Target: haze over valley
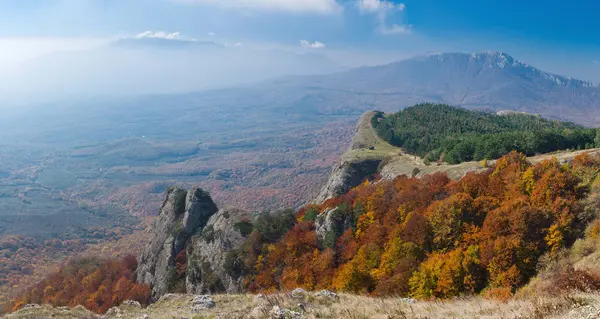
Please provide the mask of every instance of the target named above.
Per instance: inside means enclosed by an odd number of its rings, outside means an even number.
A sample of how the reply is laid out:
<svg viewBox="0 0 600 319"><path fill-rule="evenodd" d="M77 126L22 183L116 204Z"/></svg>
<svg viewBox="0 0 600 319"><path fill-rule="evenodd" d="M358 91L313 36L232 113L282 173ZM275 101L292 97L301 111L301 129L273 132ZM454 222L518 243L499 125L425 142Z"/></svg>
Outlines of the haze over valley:
<svg viewBox="0 0 600 319"><path fill-rule="evenodd" d="M0 46L12 49L0 54L0 313L34 303L70 306L81 304L93 312L104 313L114 304L99 300L120 291L105 275L122 278L123 294L141 302L159 301L168 308L177 306L159 298L169 292L196 294L287 291L296 288L388 296L394 291L419 299L494 294L493 300L510 299L538 273L533 265L555 251L550 232L561 222L560 249L568 249L583 237L591 256L595 255L587 226L595 206L600 118L600 87L596 60L584 60L600 51L575 46L545 51L551 44L533 39L529 42L493 34L493 23L471 37L457 30L441 25L420 28L436 19L420 14L411 23L409 7L422 5L383 0L338 1L334 0L298 1L152 1L141 7L136 0L101 5L95 0L76 3L52 0L48 8L13 4L5 24L23 27L19 32L0 31ZM429 295L415 286L412 272L396 272L405 266L426 277L427 258L460 250L485 236L484 217L505 204L518 188L525 204L554 211L550 198L539 199L531 186L552 184L553 168L567 176L555 183L569 204L569 219L547 214L527 249L539 248L508 291L486 263L476 283L461 283L457 295L441 286ZM473 210L485 211L455 238L442 240L431 215L438 201L453 200L468 192L473 198ZM392 258L387 240L394 233L407 242L401 221L382 219L390 211L415 224L428 220L418 251L403 245L398 251L411 250L416 260ZM64 301L68 293L96 284L105 283L108 291L80 301ZM342 284L351 264L356 266L359 285ZM45 291L67 280L74 280L61 296ZM356 265L372 257L380 268L365 270ZM376 201L384 189L398 191L384 198L386 210ZM52 20L50 8L64 14L65 23ZM36 17L47 31L23 22ZM293 264L320 268L310 275ZM490 194L466 191L477 183ZM291 310L313 315L324 303L305 310ZM294 253L281 253L282 247L295 247ZM377 256L362 257L364 251L377 252ZM513 162L523 166L513 175ZM401 192L415 188L423 195ZM250 302L238 296L230 299L242 303ZM387 260L401 260L403 264L386 264ZM89 286L73 288L85 279ZM276 302L287 305L289 295ZM105 259L78 260L83 256Z"/></svg>

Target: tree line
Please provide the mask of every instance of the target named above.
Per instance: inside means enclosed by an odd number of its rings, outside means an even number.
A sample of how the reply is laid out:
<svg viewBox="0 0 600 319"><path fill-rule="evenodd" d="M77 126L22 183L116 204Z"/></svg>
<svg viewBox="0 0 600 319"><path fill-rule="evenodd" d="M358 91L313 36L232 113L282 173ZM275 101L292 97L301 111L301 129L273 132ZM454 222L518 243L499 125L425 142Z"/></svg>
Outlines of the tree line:
<svg viewBox="0 0 600 319"><path fill-rule="evenodd" d="M446 105L429 103L414 106L393 114L386 115L378 111L372 120L373 126L380 137L393 145L404 148L408 152L420 156L428 162L441 160L451 164L456 164L467 161L475 161L496 159L514 150L529 156L561 150L574 149L587 149L600 146L600 133L597 129L584 127L573 123L548 120L536 115L520 114L499 115L457 108Z"/></svg>

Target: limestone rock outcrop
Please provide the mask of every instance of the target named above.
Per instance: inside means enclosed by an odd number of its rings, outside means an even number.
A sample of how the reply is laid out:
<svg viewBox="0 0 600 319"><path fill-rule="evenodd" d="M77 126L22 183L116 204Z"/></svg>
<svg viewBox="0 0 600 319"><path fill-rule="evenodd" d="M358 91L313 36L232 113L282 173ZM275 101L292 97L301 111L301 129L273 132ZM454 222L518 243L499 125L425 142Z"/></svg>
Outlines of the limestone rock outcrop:
<svg viewBox="0 0 600 319"><path fill-rule="evenodd" d="M140 256L137 271L137 280L152 286L152 297L156 299L168 292L173 278L176 256L188 246L189 240L195 233L203 229L210 217L217 213L218 209L208 193L199 188L194 188L189 191L176 187L167 189L166 198L161 206L159 216L154 223L152 240Z"/></svg>
<svg viewBox="0 0 600 319"><path fill-rule="evenodd" d="M366 180L368 177L377 172L379 165L383 160L371 159L370 160L350 161L342 162L334 167L328 181L315 200L315 203L321 203L329 199L346 193Z"/></svg>
<svg viewBox="0 0 600 319"><path fill-rule="evenodd" d="M236 265L239 261L235 252L243 245L251 227L247 221L244 212L234 209L223 209L211 217L203 231L192 238L187 250L188 264L186 278L186 288L188 293L197 294L217 292L238 293L242 292L242 274L237 271Z"/></svg>
<svg viewBox="0 0 600 319"><path fill-rule="evenodd" d="M334 248L336 238L342 235L345 230L352 227L353 219L352 213L344 212L337 208L329 208L319 215L315 221L316 236L320 247L325 248Z"/></svg>

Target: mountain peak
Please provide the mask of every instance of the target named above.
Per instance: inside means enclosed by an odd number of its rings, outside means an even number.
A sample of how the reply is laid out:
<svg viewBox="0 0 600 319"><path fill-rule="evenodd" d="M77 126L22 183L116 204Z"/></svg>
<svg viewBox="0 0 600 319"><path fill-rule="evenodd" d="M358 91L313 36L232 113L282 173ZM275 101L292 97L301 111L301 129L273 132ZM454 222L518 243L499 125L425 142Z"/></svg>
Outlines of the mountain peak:
<svg viewBox="0 0 600 319"><path fill-rule="evenodd" d="M435 59L440 63L449 64L458 63L462 65L467 64L473 64L482 69L495 69L497 70L504 69L504 72L508 72L517 76L530 79L537 78L552 82L556 85L566 87L600 87L600 84L594 82L575 79L543 71L528 64L520 61L514 58L510 55L504 52L498 51L487 51L489 52L463 53L437 53L429 55L426 59Z"/></svg>

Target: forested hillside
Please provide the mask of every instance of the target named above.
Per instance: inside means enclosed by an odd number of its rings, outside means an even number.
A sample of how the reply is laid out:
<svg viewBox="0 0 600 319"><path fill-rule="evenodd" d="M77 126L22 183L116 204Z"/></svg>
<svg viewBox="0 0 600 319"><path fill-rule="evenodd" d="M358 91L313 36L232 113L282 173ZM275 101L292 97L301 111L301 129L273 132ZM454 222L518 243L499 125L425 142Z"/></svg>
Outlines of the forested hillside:
<svg viewBox="0 0 600 319"><path fill-rule="evenodd" d="M293 219L283 214L284 223L270 223L271 229L257 224L245 247L229 256L232 273L244 276L250 291L266 291L289 290L299 286L309 290L325 289L382 295L409 296L426 299L434 297L447 298L465 294L482 293L509 296L535 275L539 258L545 254L551 255L572 244L583 232L594 208L581 204L600 167L600 159L585 154L577 157L573 165L561 165L555 160L544 161L534 166L528 163L524 155L514 152L499 160L496 166L483 173L472 173L457 181L451 181L441 172L420 179L401 176L392 181L367 182L343 196L332 199L319 206L309 206L298 211ZM279 226L292 225L287 233Z"/></svg>
<svg viewBox="0 0 600 319"><path fill-rule="evenodd" d="M474 160L495 159L514 150L529 156L540 153L546 153L558 150L593 148L598 140L596 136L596 129L588 128L567 122L551 121L535 115L519 114L498 115L457 108L442 104L419 104L396 113L387 115L378 112L373 119L373 126L381 137L393 145L401 147L410 153L418 155L429 161L441 160L453 164Z"/></svg>

